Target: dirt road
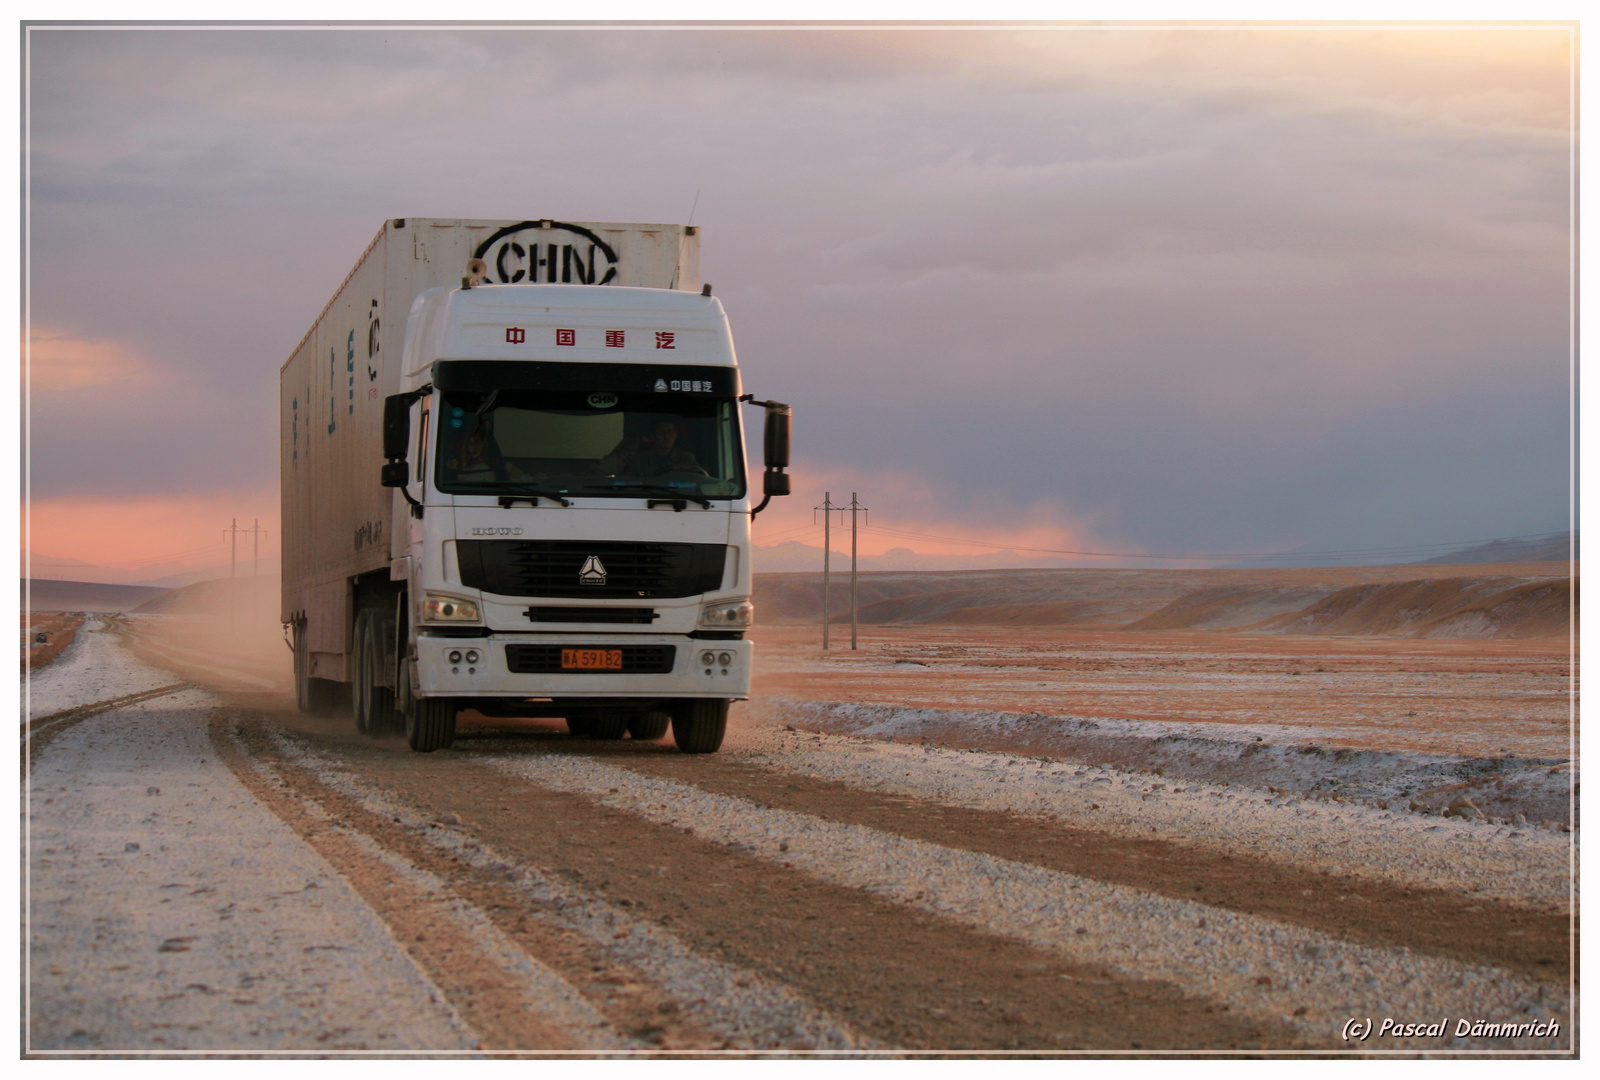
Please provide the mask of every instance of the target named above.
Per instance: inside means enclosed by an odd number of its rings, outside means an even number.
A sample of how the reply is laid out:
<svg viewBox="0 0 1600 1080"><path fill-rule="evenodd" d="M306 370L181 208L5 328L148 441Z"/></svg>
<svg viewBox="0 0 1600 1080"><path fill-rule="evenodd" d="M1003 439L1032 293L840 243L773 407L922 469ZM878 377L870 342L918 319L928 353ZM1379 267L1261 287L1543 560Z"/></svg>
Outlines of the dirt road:
<svg viewBox="0 0 1600 1080"><path fill-rule="evenodd" d="M397 737L359 737L348 720L307 718L286 707L279 658L205 658L187 643L124 624L94 631L127 671L150 673L122 705L66 701L29 753L29 1050L35 1054L116 1052L545 1054L1246 1052L1571 1054L1575 942L1571 870L1577 834L1306 797L1241 782L1183 779L1078 758L801 730L771 701L740 707L722 754L688 757L664 744L575 740L556 722L465 723L454 750L414 756ZM1393 1024L1442 1025L1398 1038Z"/></svg>

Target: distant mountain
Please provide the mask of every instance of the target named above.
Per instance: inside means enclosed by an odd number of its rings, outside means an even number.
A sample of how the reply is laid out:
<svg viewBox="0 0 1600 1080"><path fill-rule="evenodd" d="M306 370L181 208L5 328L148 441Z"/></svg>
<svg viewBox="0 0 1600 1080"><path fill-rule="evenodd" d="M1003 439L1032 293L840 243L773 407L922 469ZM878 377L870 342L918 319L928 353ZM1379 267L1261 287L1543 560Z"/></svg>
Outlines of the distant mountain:
<svg viewBox="0 0 1600 1080"><path fill-rule="evenodd" d="M1576 535L1564 532L1550 536L1516 540L1498 540L1421 561L1415 565L1448 565L1550 561L1565 561L1576 557Z"/></svg>
<svg viewBox="0 0 1600 1080"><path fill-rule="evenodd" d="M1045 569L1072 568L1074 564L1063 559L1005 551L980 554L922 554L903 547L893 549L876 556L859 556L857 562L859 571L937 571L1040 568ZM752 553L753 569L755 573L788 573L822 571L823 547L788 541L770 546L755 546ZM848 550L842 552L836 549L833 553L830 568L833 573L848 572L851 562Z"/></svg>
<svg viewBox="0 0 1600 1080"><path fill-rule="evenodd" d="M31 579L31 600L26 594L23 601L36 611L68 611L127 612L168 592L164 588L45 579ZM29 580L23 579L24 590L30 586Z"/></svg>
<svg viewBox="0 0 1600 1080"><path fill-rule="evenodd" d="M1173 570L1097 569L868 573L858 581L858 617L862 625L1029 626L1098 631L1320 635L1375 635L1440 638L1562 637L1569 633L1575 610L1574 582L1561 567L1541 575L1536 568L1487 568L1479 574L1456 566L1423 567L1395 566L1237 570L1215 569ZM814 572L757 574L752 597L762 623L821 624L822 576ZM845 625L850 620L847 582L835 577L830 590L830 622Z"/></svg>
<svg viewBox="0 0 1600 1080"><path fill-rule="evenodd" d="M74 559L32 553L23 570L24 577L31 572L35 580L74 581L102 584L147 586L166 589L230 576L230 566L226 563L185 570L177 562L134 568L105 567ZM280 556L275 552L259 556L258 565L262 575L277 574ZM245 555L231 569L236 577L250 577L252 561Z"/></svg>
<svg viewBox="0 0 1600 1080"><path fill-rule="evenodd" d="M1448 565L1564 561L1569 559L1568 534L1563 532L1536 536L1530 539L1508 539L1496 540L1420 560L1408 558L1405 546L1372 549L1376 554L1364 555L1357 550L1342 554L1318 554L1326 545L1310 544L1270 557L1218 564L1219 569L1315 568L1344 566L1425 565ZM1418 545L1425 550L1429 545Z"/></svg>

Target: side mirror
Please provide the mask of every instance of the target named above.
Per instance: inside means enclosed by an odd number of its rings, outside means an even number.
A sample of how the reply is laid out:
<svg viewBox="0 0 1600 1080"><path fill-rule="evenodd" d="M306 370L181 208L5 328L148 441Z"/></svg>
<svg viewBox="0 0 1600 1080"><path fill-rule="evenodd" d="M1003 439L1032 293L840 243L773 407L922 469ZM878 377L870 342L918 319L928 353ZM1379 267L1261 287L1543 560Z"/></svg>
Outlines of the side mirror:
<svg viewBox="0 0 1600 1080"><path fill-rule="evenodd" d="M422 518L423 506L408 490L409 468L406 460L410 438L409 429L409 410L419 394L414 393L387 396L384 403L382 439L384 457L389 460L381 468L381 484L385 487L398 489L410 506L413 517Z"/></svg>
<svg viewBox="0 0 1600 1080"><path fill-rule="evenodd" d="M775 401L757 401L752 393L740 396L739 401L761 406L765 409L763 498L760 504L750 510L752 518L759 513L774 496L785 496L791 494L790 477L782 472L789 465L791 422L791 406Z"/></svg>
<svg viewBox="0 0 1600 1080"><path fill-rule="evenodd" d="M791 412L790 406L777 402L767 402L766 406L764 436L764 462L766 469L780 471L789 465ZM781 494L788 494L787 489Z"/></svg>
<svg viewBox="0 0 1600 1080"><path fill-rule="evenodd" d="M384 457L392 461L404 461L407 455L409 443L409 411L415 395L407 394L396 394L385 398L382 439ZM389 484L385 480L385 486L402 486Z"/></svg>
<svg viewBox="0 0 1600 1080"><path fill-rule="evenodd" d="M773 496L788 496L791 492L791 478L782 471L789 465L791 425L791 406L775 401L756 401L752 395L746 395L740 399L765 408L763 500L751 510L752 518L764 508Z"/></svg>

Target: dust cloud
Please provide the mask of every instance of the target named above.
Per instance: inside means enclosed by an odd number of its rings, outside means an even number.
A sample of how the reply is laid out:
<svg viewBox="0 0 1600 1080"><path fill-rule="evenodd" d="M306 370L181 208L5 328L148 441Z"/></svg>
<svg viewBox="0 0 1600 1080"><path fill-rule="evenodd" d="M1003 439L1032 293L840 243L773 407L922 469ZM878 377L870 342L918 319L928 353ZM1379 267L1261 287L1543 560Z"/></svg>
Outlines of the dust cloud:
<svg viewBox="0 0 1600 1080"><path fill-rule="evenodd" d="M280 578L276 575L260 574L203 582L177 589L142 604L118 620L135 652L145 661L201 685L230 695L262 696L261 705L294 706L293 657L280 616Z"/></svg>

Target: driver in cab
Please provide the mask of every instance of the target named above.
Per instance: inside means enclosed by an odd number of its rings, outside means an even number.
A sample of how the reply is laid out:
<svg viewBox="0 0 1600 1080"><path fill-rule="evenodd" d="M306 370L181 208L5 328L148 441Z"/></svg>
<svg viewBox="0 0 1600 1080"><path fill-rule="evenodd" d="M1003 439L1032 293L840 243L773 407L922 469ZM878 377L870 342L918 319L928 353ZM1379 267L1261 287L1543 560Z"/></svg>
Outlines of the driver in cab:
<svg viewBox="0 0 1600 1080"><path fill-rule="evenodd" d="M612 474L625 474L643 477L653 477L676 473L685 474L708 475L691 452L677 447L678 425L671 420L661 420L649 429L645 435L631 440L625 439L601 460L602 470Z"/></svg>

